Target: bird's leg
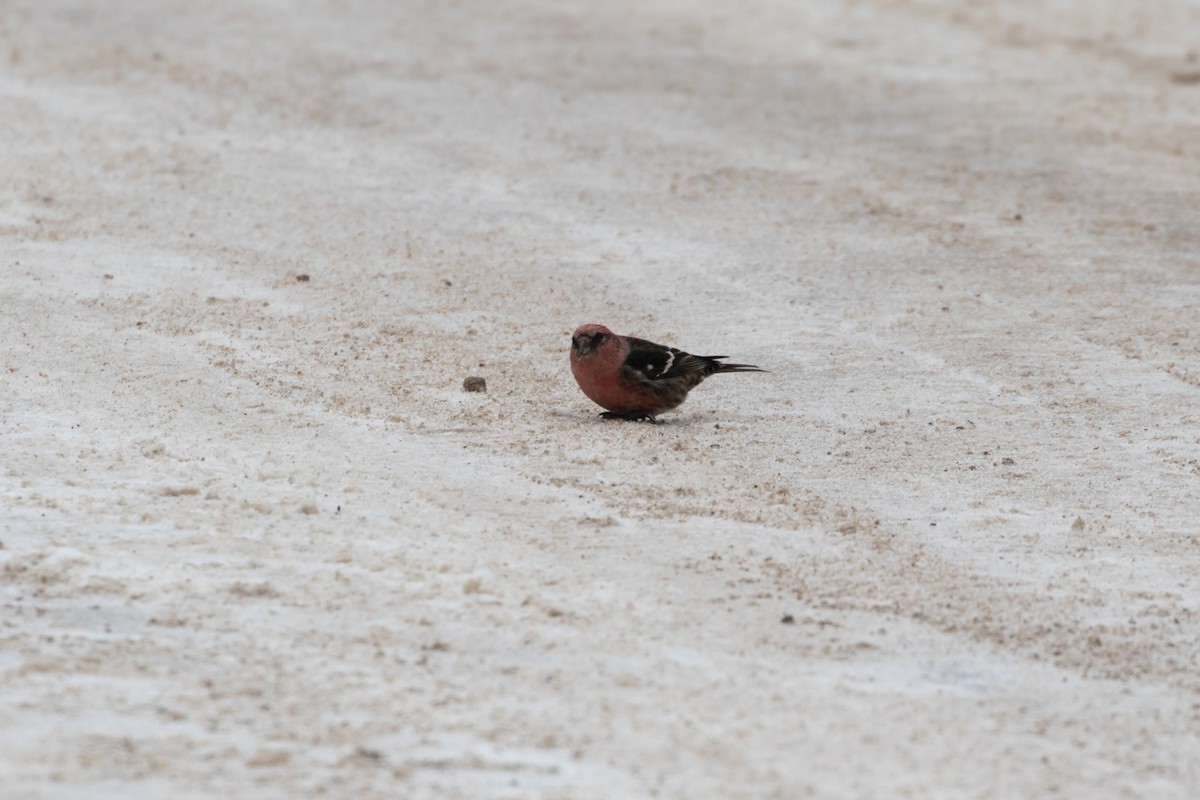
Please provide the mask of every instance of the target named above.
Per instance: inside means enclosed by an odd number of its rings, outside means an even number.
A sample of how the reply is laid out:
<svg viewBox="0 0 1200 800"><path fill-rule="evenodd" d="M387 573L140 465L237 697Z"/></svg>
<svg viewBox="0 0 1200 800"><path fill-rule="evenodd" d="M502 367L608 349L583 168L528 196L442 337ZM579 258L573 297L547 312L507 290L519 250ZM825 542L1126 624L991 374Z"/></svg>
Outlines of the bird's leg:
<svg viewBox="0 0 1200 800"><path fill-rule="evenodd" d="M657 424L656 419L651 414L644 412L621 413L609 411L600 413L599 417L606 419L618 419L628 421L646 421L652 424Z"/></svg>

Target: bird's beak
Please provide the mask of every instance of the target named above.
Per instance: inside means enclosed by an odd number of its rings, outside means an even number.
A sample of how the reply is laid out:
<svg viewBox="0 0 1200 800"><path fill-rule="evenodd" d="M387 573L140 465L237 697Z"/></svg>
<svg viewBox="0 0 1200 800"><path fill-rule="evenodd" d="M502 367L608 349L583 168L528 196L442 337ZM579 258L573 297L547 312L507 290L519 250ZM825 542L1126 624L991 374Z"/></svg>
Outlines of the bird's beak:
<svg viewBox="0 0 1200 800"><path fill-rule="evenodd" d="M590 350L591 341L589 337L583 336L579 336L573 340L573 345L575 349L577 356L580 357L587 355Z"/></svg>

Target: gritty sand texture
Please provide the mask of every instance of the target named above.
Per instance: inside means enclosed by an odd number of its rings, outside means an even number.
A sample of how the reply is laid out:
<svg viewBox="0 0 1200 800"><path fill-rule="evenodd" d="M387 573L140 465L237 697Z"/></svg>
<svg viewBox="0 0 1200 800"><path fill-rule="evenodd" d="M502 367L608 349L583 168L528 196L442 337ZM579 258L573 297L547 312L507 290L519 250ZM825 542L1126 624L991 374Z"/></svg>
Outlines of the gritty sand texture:
<svg viewBox="0 0 1200 800"><path fill-rule="evenodd" d="M1200 4L1186 0L1015 2L359 2L7 0L0 23L0 368L0 798L17 800L247 798L1197 798L1200 787ZM569 375L568 334L583 322L769 368L770 374L715 376L659 425L600 421Z"/></svg>

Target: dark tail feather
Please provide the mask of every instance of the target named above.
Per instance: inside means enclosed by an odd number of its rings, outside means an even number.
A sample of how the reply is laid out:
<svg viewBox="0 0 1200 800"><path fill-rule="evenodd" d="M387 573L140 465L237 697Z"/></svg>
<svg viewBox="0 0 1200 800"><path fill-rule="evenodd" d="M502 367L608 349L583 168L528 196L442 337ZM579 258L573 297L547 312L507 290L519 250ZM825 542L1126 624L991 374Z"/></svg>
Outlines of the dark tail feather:
<svg viewBox="0 0 1200 800"><path fill-rule="evenodd" d="M746 364L726 363L720 363L720 359L728 358L728 356L708 356L704 359L710 363L712 374L722 373L745 372L768 372L768 371L753 365Z"/></svg>

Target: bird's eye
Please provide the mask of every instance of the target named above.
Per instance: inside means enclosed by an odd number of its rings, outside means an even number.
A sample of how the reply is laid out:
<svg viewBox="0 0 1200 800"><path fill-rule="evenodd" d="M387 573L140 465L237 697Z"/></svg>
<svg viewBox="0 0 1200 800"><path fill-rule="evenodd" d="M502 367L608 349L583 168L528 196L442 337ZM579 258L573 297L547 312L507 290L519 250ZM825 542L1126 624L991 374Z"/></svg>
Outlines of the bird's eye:
<svg viewBox="0 0 1200 800"><path fill-rule="evenodd" d="M594 344L599 344L606 338L604 333L596 333L593 338Z"/></svg>

